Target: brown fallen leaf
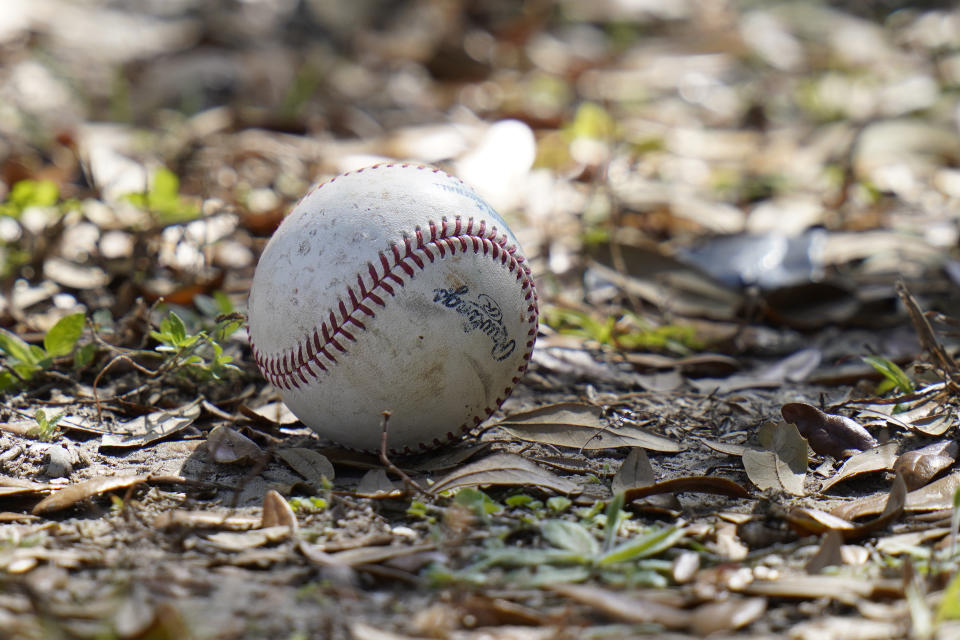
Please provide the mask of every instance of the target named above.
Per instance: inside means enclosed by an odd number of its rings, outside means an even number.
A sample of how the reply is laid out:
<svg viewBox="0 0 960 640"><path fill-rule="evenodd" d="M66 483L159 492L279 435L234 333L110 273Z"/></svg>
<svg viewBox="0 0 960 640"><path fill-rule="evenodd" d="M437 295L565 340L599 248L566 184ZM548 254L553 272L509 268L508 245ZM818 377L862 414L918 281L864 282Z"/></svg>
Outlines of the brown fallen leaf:
<svg viewBox="0 0 960 640"><path fill-rule="evenodd" d="M290 537L290 529L284 525L239 532L223 531L206 535L205 538L221 550L235 552L243 551L286 540Z"/></svg>
<svg viewBox="0 0 960 640"><path fill-rule="evenodd" d="M611 484L611 492L615 494L637 487L650 485L655 482L656 478L654 471L647 455L642 448L632 448L614 477Z"/></svg>
<svg viewBox="0 0 960 640"><path fill-rule="evenodd" d="M469 486L492 485L511 485L534 486L566 494L580 493L580 488L576 483L548 472L530 461L518 455L498 453L462 467L450 473L430 487L431 492L436 493Z"/></svg>
<svg viewBox="0 0 960 640"><path fill-rule="evenodd" d="M904 509L909 512L946 510L952 508L954 493L960 485L960 472L955 472L907 494ZM886 496L870 496L846 503L832 510L833 515L849 520L879 513L884 509Z"/></svg>
<svg viewBox="0 0 960 640"><path fill-rule="evenodd" d="M746 446L738 444L730 443L703 438L699 438L700 442L710 449L730 456L741 457L747 448Z"/></svg>
<svg viewBox="0 0 960 640"><path fill-rule="evenodd" d="M843 537L840 532L834 529L830 529L822 536L820 544L816 553L807 562L804 567L805 571L809 574L818 574L822 572L824 568L831 566L839 566L843 564L843 559L841 551L843 541Z"/></svg>
<svg viewBox="0 0 960 640"><path fill-rule="evenodd" d="M896 459L897 443L891 442L860 452L847 459L838 472L827 480L821 487L821 491L826 491L831 487L840 482L854 476L873 472L882 471L892 468Z"/></svg>
<svg viewBox="0 0 960 640"><path fill-rule="evenodd" d="M355 495L362 497L379 498L402 495L402 490L391 480L384 469L370 469L361 478L355 490Z"/></svg>
<svg viewBox="0 0 960 640"><path fill-rule="evenodd" d="M262 528L269 528L279 526L283 526L288 528L288 535L295 536L298 532L298 522L295 514L287 501L275 490L267 490L264 498L260 526Z"/></svg>
<svg viewBox="0 0 960 640"><path fill-rule="evenodd" d="M799 496L804 495L804 481L807 469L807 441L800 435L797 426L780 422L763 424L760 429L759 438L766 450L745 449L742 456L743 465L750 480L761 490L775 489Z"/></svg>
<svg viewBox="0 0 960 640"><path fill-rule="evenodd" d="M328 458L318 451L302 447L290 447L273 450L273 454L281 459L292 469L308 481L314 488L318 490L324 486L324 479L332 482L335 478L335 470Z"/></svg>
<svg viewBox="0 0 960 640"><path fill-rule="evenodd" d="M218 425L209 433L206 443L208 451L215 462L226 464L264 460L265 454L257 444L235 430L225 425Z"/></svg>
<svg viewBox="0 0 960 640"><path fill-rule="evenodd" d="M656 481L654 470L644 449L637 447L631 449L611 482L611 493L616 494L638 487L649 486ZM679 510L681 506L675 495L671 493L649 496L642 506L648 510Z"/></svg>
<svg viewBox="0 0 960 640"><path fill-rule="evenodd" d="M861 425L851 418L835 414L827 414L812 405L805 403L787 403L782 406L781 413L785 420L796 425L799 431L808 441L812 449L817 453L823 455L830 455L836 458L849 457L855 452L864 450L877 446L877 441Z"/></svg>
<svg viewBox="0 0 960 640"><path fill-rule="evenodd" d="M751 595L786 598L811 599L826 598L853 605L859 598L872 598L880 596L903 596L903 580L893 579L870 579L862 576L852 577L833 575L802 575L794 574L782 577L776 580L756 580L736 590Z"/></svg>
<svg viewBox="0 0 960 640"><path fill-rule="evenodd" d="M131 487L144 482L148 479L148 475L129 475L125 476L100 477L68 486L55 492L34 506L32 512L35 516L61 510L72 506L79 502L97 495L118 489Z"/></svg>
<svg viewBox="0 0 960 640"><path fill-rule="evenodd" d="M182 430L191 424L199 417L201 412L200 399L175 410L169 410L158 411L138 417L119 425L109 433L104 433L101 438L100 448L123 448L143 446Z"/></svg>
<svg viewBox="0 0 960 640"><path fill-rule="evenodd" d="M788 522L802 534L815 534L824 533L831 530L839 532L845 541L856 540L864 537L886 526L895 520L903 513L907 494L905 482L902 476L898 474L895 478L882 513L877 517L869 521L860 524L841 518L836 515L815 509L801 508L795 508L790 510L787 515Z"/></svg>
<svg viewBox="0 0 960 640"><path fill-rule="evenodd" d="M700 636L737 630L750 624L758 619L765 613L767 605L767 598L759 597L747 598L732 596L725 599L706 603L701 605L694 610L691 617L691 628L693 632Z"/></svg>
<svg viewBox="0 0 960 640"><path fill-rule="evenodd" d="M40 518L34 515L11 512L0 512L0 523L27 522L39 520Z"/></svg>
<svg viewBox="0 0 960 640"><path fill-rule="evenodd" d="M661 481L646 486L633 488L625 491L624 498L625 504L648 496L665 493L685 492L713 494L741 498L747 498L752 495L748 490L734 481L723 478L711 476L690 476Z"/></svg>
<svg viewBox="0 0 960 640"><path fill-rule="evenodd" d="M748 388L779 388L787 381L795 382L805 380L820 363L822 355L819 349L812 348L801 350L776 363L747 372L739 373L720 379L701 378L688 380L701 393L715 393L724 394Z"/></svg>
<svg viewBox="0 0 960 640"><path fill-rule="evenodd" d="M683 446L671 439L652 433L629 423L612 428L602 416L602 408L584 403L559 403L512 415L493 426L505 431L515 438L526 441L585 450L591 450L621 447L642 447L649 450L675 453L683 450Z"/></svg>
<svg viewBox="0 0 960 640"><path fill-rule="evenodd" d="M235 515L228 512L173 510L161 513L154 519L153 524L155 528L163 530L181 527L187 529L205 529L210 528L230 530L246 530L256 528L262 525L262 519L253 516Z"/></svg>
<svg viewBox="0 0 960 640"><path fill-rule="evenodd" d="M689 611L648 599L637 597L597 586L587 585L559 584L547 588L565 597L593 608L612 619L633 624L642 624L655 623L671 629L685 629L692 623Z"/></svg>
<svg viewBox="0 0 960 640"><path fill-rule="evenodd" d="M354 566L370 564L377 564L385 561L418 553L436 550L436 543L423 543L414 545L406 545L370 546L346 550L328 554L333 561L345 566Z"/></svg>
<svg viewBox="0 0 960 640"><path fill-rule="evenodd" d="M0 476L0 489L21 489L27 491L34 491L38 492L52 489L54 487L46 483L39 483L34 481L6 476Z"/></svg>
<svg viewBox="0 0 960 640"><path fill-rule="evenodd" d="M893 466L894 471L903 475L909 491L922 487L940 473L953 465L957 459L958 447L956 441L945 441L937 442L915 450L904 453L896 461Z"/></svg>

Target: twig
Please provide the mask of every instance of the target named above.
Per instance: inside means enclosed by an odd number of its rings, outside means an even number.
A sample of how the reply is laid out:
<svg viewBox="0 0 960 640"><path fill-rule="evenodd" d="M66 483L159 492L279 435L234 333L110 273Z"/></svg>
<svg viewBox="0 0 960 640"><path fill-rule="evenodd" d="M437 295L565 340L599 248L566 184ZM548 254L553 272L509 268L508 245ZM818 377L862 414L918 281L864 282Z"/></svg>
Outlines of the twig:
<svg viewBox="0 0 960 640"><path fill-rule="evenodd" d="M392 414L389 410L382 413L382 431L380 453L379 457L381 462L387 469L400 477L405 487L428 497L432 497L432 493L424 489L389 459L387 451L388 429L389 420Z"/></svg>

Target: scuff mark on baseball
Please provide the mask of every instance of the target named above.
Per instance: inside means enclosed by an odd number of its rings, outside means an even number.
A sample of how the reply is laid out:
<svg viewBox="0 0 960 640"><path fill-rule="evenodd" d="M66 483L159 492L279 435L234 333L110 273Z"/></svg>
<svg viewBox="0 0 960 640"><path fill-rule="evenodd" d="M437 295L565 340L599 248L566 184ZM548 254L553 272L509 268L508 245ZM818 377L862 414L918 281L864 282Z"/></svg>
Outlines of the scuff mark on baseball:
<svg viewBox="0 0 960 640"><path fill-rule="evenodd" d="M416 453L458 438L488 418L503 403L527 368L537 332L537 293L517 241L501 216L463 182L435 168L416 164L382 164L340 175L308 193L282 223L265 248L255 272L249 300L249 334L254 357L265 378L278 388L289 409L321 436L348 448L373 451L379 449L381 413L391 411L388 446L393 453Z"/></svg>

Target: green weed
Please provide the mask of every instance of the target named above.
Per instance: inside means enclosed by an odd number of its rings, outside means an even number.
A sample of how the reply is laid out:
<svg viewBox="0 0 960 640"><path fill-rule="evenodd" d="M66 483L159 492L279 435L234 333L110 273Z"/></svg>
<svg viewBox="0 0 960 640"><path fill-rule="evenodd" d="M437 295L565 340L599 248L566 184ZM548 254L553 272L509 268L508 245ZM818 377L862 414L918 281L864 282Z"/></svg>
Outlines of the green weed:
<svg viewBox="0 0 960 640"><path fill-rule="evenodd" d="M0 391L10 389L30 381L35 375L51 368L55 359L72 354L83 332L85 316L82 312L63 317L45 334L42 346L28 344L14 333L0 328L0 353L3 369L0 373ZM82 356L86 359L89 354Z"/></svg>
<svg viewBox="0 0 960 640"><path fill-rule="evenodd" d="M27 435L42 441L52 441L57 436L57 423L65 416L62 412L52 417L48 418L44 410L41 408L36 410L34 418L38 426L32 428L27 431Z"/></svg>
<svg viewBox="0 0 960 640"><path fill-rule="evenodd" d="M693 327L677 325L653 326L650 322L631 312L598 318L587 312L559 307L546 307L543 313L544 323L561 334L576 336L597 342L620 350L635 351L657 351L685 355L704 348L703 342L699 340Z"/></svg>
<svg viewBox="0 0 960 640"><path fill-rule="evenodd" d="M178 176L170 170L164 167L159 167L154 173L148 189L142 193L131 193L126 195L125 199L134 205L152 214L158 223L166 225L180 223L196 219L200 214L200 210L196 203L180 195L180 182Z"/></svg>
<svg viewBox="0 0 960 640"><path fill-rule="evenodd" d="M242 325L242 317L235 313L219 317L212 329L190 333L180 316L174 311L170 310L167 315L161 320L159 330L151 331L150 336L159 343L155 348L156 352L163 354L167 358L166 366L171 369L177 369L178 373L204 380L220 380L240 370L233 362L234 358L224 353L223 342Z"/></svg>
<svg viewBox="0 0 960 640"><path fill-rule="evenodd" d="M897 364L886 358L878 356L864 356L862 360L871 366L885 378L877 387L876 393L881 394L896 388L903 395L915 393L915 387L913 383L903 370Z"/></svg>

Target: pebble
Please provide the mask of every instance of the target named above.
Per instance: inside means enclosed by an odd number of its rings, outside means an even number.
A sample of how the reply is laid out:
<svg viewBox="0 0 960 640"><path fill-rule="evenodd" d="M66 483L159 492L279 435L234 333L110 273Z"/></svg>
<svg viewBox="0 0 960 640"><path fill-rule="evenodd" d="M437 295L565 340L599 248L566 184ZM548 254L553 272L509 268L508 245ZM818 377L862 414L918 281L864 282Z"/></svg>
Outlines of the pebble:
<svg viewBox="0 0 960 640"><path fill-rule="evenodd" d="M65 477L69 477L73 470L70 453L62 446L58 445L50 447L47 451L48 460L46 470L46 475L51 478Z"/></svg>

